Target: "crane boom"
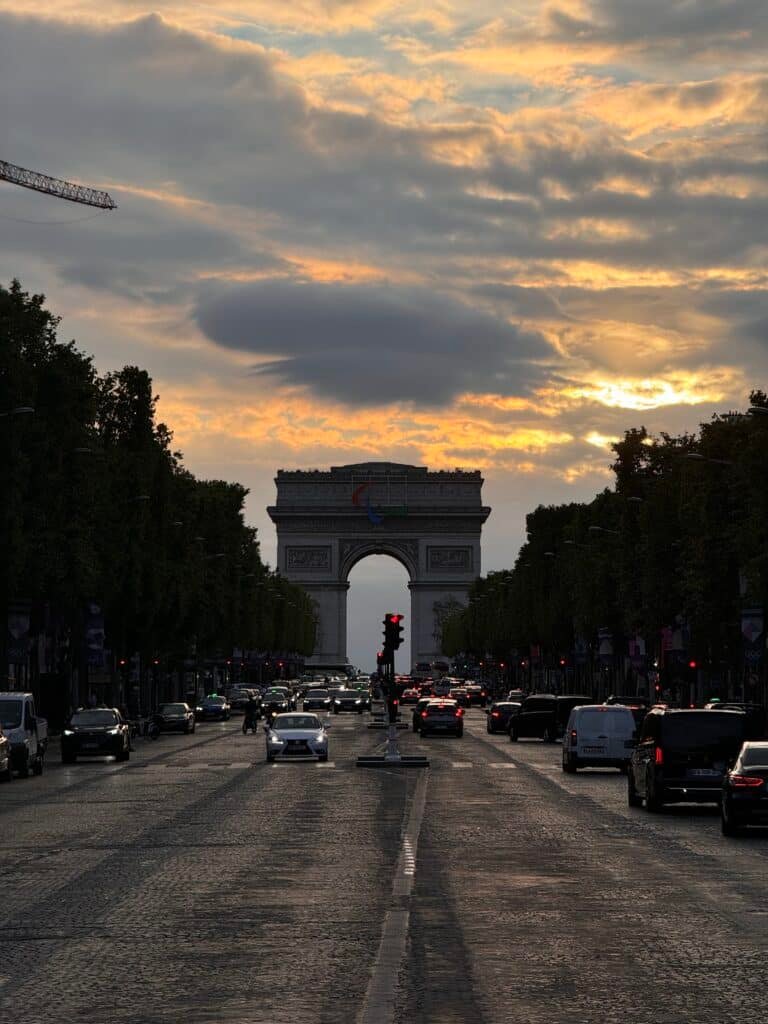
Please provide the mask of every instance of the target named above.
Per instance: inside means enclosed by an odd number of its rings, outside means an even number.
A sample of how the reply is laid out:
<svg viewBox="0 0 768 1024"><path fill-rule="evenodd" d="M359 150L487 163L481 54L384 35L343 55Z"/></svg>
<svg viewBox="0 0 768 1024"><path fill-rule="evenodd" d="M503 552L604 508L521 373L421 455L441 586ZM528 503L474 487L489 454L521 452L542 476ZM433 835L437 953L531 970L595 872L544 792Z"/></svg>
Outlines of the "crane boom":
<svg viewBox="0 0 768 1024"><path fill-rule="evenodd" d="M118 206L107 192L97 190L26 169L10 163L0 160L0 179L27 188L70 201L109 210L114 209Z"/></svg>

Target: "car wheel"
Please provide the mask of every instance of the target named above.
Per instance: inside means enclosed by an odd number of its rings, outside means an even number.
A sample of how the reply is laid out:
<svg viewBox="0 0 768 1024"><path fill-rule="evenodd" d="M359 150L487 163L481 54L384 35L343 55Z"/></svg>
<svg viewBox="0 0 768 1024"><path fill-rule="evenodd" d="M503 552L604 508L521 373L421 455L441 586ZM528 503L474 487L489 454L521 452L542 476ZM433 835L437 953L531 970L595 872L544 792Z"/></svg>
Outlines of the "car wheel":
<svg viewBox="0 0 768 1024"><path fill-rule="evenodd" d="M275 759L274 755L268 753L266 756L266 761L269 763L273 763Z"/></svg>
<svg viewBox="0 0 768 1024"><path fill-rule="evenodd" d="M328 760L328 755L327 753L323 755L318 755L318 761L321 762L327 762Z"/></svg>
<svg viewBox="0 0 768 1024"><path fill-rule="evenodd" d="M642 804L642 800L636 790L634 777L631 771L628 771L627 784L627 794L628 806L633 807L640 807Z"/></svg>
<svg viewBox="0 0 768 1024"><path fill-rule="evenodd" d="M12 779L12 770L11 766L10 755L9 755L6 763L6 767L0 774L0 781L5 782L10 782Z"/></svg>
<svg viewBox="0 0 768 1024"><path fill-rule="evenodd" d="M493 732L490 722L486 722L486 730L489 735Z"/></svg>
<svg viewBox="0 0 768 1024"><path fill-rule="evenodd" d="M43 774L44 766L44 759L41 753L35 760L32 766L32 771L35 776L40 776Z"/></svg>
<svg viewBox="0 0 768 1024"><path fill-rule="evenodd" d="M194 721L191 726L191 733L194 734L196 730L196 724Z"/></svg>
<svg viewBox="0 0 768 1024"><path fill-rule="evenodd" d="M510 742L518 742L518 736L517 732L514 728L510 729L509 736Z"/></svg>
<svg viewBox="0 0 768 1024"><path fill-rule="evenodd" d="M564 751L562 758L562 770L566 773L573 774L577 771L576 766L575 759L572 759L570 755Z"/></svg>
<svg viewBox="0 0 768 1024"><path fill-rule="evenodd" d="M63 764L74 764L76 761L76 754L63 754L61 759Z"/></svg>
<svg viewBox="0 0 768 1024"><path fill-rule="evenodd" d="M463 726L460 726L456 731L456 737L459 738L463 737Z"/></svg>
<svg viewBox="0 0 768 1024"><path fill-rule="evenodd" d="M723 835L731 837L735 837L743 835L744 830L743 826L735 821L732 813L728 806L727 800L721 801L721 830Z"/></svg>
<svg viewBox="0 0 768 1024"><path fill-rule="evenodd" d="M20 778L27 778L30 772L29 759L28 753L25 760L19 767L18 772Z"/></svg>
<svg viewBox="0 0 768 1024"><path fill-rule="evenodd" d="M130 757L130 749L126 748L120 752L117 756L117 760L123 762L128 761Z"/></svg>
<svg viewBox="0 0 768 1024"><path fill-rule="evenodd" d="M661 791L650 778L646 778L646 789L645 806L647 811L653 813L659 813L663 808L663 790Z"/></svg>
<svg viewBox="0 0 768 1024"><path fill-rule="evenodd" d="M190 734L192 730L191 727L190 723L186 723L184 728L184 732L186 735Z"/></svg>

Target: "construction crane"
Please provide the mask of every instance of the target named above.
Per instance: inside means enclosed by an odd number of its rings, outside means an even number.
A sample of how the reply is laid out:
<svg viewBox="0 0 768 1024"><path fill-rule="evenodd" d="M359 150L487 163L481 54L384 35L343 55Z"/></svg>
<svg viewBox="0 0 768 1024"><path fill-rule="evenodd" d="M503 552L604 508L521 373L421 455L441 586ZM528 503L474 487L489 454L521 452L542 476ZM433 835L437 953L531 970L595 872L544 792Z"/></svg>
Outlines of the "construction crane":
<svg viewBox="0 0 768 1024"><path fill-rule="evenodd" d="M0 160L0 180L4 180L16 185L77 203L109 210L115 209L117 205L107 192L90 188L29 170L7 162Z"/></svg>

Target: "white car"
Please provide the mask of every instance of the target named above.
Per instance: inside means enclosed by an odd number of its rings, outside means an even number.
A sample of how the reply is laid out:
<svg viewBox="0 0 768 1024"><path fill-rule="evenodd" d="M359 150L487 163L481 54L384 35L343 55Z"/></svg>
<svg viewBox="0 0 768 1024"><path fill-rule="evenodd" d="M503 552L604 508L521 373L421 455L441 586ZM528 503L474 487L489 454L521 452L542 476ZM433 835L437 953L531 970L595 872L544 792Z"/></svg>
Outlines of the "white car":
<svg viewBox="0 0 768 1024"><path fill-rule="evenodd" d="M573 773L583 767L615 767L626 773L636 742L636 724L631 708L620 705L583 705L572 708L562 743L562 767L564 772Z"/></svg>
<svg viewBox="0 0 768 1024"><path fill-rule="evenodd" d="M316 714L291 712L276 715L270 726L265 726L266 738L266 760L271 763L277 759L315 758L319 761L328 761L328 733L329 723L324 723Z"/></svg>

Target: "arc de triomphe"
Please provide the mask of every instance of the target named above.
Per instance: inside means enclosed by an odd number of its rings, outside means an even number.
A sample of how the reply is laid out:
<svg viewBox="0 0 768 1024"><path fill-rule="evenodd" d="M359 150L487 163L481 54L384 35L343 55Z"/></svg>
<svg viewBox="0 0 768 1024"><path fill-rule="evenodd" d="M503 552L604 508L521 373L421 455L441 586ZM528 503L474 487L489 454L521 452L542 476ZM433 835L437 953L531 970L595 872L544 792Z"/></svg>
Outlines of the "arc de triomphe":
<svg viewBox="0 0 768 1024"><path fill-rule="evenodd" d="M303 586L316 602L318 613L318 638L316 650L308 664L329 665L346 663L348 577L355 564L370 554L387 554L398 560L410 574L411 610L405 625L411 629L411 655L414 663L439 659L440 617L455 604L466 604L468 588L481 571L481 529L491 510L481 502L482 478L479 471L431 472L427 468L389 463L365 463L332 468L328 471L277 471L277 504L267 508L278 537L277 567L283 576Z"/></svg>

